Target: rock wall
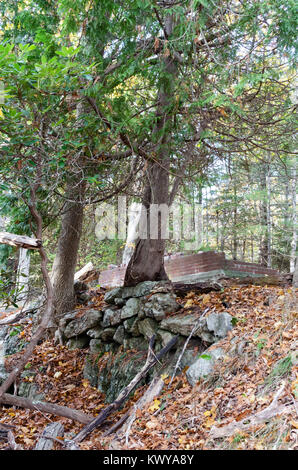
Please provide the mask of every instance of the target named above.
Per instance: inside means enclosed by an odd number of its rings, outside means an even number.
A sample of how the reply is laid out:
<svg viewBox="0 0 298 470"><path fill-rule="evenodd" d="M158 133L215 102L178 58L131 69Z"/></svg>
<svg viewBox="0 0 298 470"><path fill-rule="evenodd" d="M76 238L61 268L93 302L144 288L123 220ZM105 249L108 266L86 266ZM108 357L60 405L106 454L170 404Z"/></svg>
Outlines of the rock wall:
<svg viewBox="0 0 298 470"><path fill-rule="evenodd" d="M112 289L106 293L103 309L89 308L77 309L63 316L60 321L56 339L65 344L70 348L88 348L88 354L84 368L84 376L95 387L106 394L106 401L111 402L142 368L146 360L149 340L154 333L156 337L155 352L164 347L174 336L178 336L178 340L174 348L149 373L143 381L150 381L154 375L164 373L170 375L174 372L180 373L187 365L190 371L188 376L190 384L195 384L198 379L208 373L213 364L219 356L208 352L209 347L224 337L232 327L232 317L226 312L216 313L212 312L203 316L199 309L189 314L178 304L170 282L165 281L155 282L146 281L134 287L123 287ZM20 339L18 327L7 326L0 329L0 384L8 374L5 368L5 357L21 350L26 344ZM25 370L22 374L18 394L25 397L42 399L36 384L26 381L21 380L34 372ZM179 368L176 370L177 361L188 337L195 326L196 327L179 364ZM209 360L204 359L204 354Z"/></svg>
<svg viewBox="0 0 298 470"><path fill-rule="evenodd" d="M189 366L197 360L199 353L205 350L207 346L223 338L232 327L232 317L227 313L212 313L201 318L201 311L189 314L178 311L182 308L177 302L170 283L166 281L156 282L146 281L134 287L121 287L110 290L105 296L105 306L102 310L90 309L80 314L78 310L71 312L63 317L59 324L59 335L69 348L80 348L89 347L90 353L85 365L84 376L90 380L91 384L106 393L107 401L112 401L144 365L146 358L149 339L156 334L156 352L165 346L174 336L178 335L178 341L174 350L169 353L162 365L158 365L149 375L148 380L155 374L157 369L170 372L175 364L186 340L197 323L197 327L184 355L181 367Z"/></svg>
<svg viewBox="0 0 298 470"><path fill-rule="evenodd" d="M188 255L183 255L179 254L165 257L165 268L170 280L174 282L195 282L208 279L215 279L224 276L236 277L245 276L265 276L263 275L277 276L278 272L273 269L265 267L255 263L248 263L236 260L227 260L224 253L218 253L214 251L209 251ZM98 281L101 286L106 287L111 287L122 286L125 274L126 266L122 266L106 270L101 272Z"/></svg>

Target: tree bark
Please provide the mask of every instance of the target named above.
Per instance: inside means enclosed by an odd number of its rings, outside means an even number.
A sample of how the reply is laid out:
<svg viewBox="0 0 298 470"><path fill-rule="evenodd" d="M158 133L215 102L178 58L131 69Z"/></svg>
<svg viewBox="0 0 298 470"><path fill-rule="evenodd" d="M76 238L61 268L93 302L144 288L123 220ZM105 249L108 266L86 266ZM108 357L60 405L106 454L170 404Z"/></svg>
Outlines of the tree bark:
<svg viewBox="0 0 298 470"><path fill-rule="evenodd" d="M66 201L61 222L61 230L58 242L56 256L53 264L51 276L54 290L55 317L59 317L60 315L73 309L75 305L74 284L74 278L76 269L77 259L82 229L84 210L84 199L86 187L85 174L85 162L84 155L80 155L71 163L70 174L66 190ZM80 127L84 118L84 114L88 111L89 107L84 101L80 101L77 106L77 126Z"/></svg>
<svg viewBox="0 0 298 470"><path fill-rule="evenodd" d="M269 256L269 244L268 221L268 203L267 180L268 168L266 163L262 163L260 167L260 187L262 191L262 199L260 202L260 224L262 229L262 233L260 241L259 258L259 262L261 265L268 266Z"/></svg>
<svg viewBox="0 0 298 470"><path fill-rule="evenodd" d="M82 229L83 215L83 206L82 202L85 190L85 184L84 180L77 182L75 189L73 179L68 185L66 196L71 200L66 202L64 212L61 223L61 232L59 237L56 255L53 265L51 276L54 292L55 316L58 316L73 309L75 305L74 284L74 277L76 269L78 251Z"/></svg>
<svg viewBox="0 0 298 470"><path fill-rule="evenodd" d="M165 240L162 236L161 229L161 221L158 222L158 234L157 238L152 238L152 222L150 226L150 217L151 209L153 204L160 205L162 204L169 205L169 177L170 157L171 153L170 146L171 128L173 124L173 105L175 98L174 90L175 80L177 73L177 65L173 56L161 56L161 73L159 90L157 98L156 121L156 125L153 131L152 136L154 147L154 158L148 162L145 172L145 184L142 203L143 205L142 221L147 225L147 234L143 233L138 239L136 243L135 248L127 268L124 281L124 286L133 286L143 281L151 280L149 281L167 280L168 277L164 268L164 262ZM174 25L174 20L173 15L168 15L165 21L164 31L165 39L169 38L172 33Z"/></svg>
<svg viewBox="0 0 298 470"><path fill-rule="evenodd" d="M298 288L298 255L296 258L296 264L293 276L293 286L294 288Z"/></svg>

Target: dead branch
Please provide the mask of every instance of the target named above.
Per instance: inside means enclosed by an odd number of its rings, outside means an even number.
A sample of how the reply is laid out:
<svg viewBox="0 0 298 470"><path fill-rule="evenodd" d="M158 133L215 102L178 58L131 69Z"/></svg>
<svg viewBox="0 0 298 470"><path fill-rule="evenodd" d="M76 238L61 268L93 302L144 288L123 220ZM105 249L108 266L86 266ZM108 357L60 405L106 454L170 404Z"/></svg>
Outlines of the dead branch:
<svg viewBox="0 0 298 470"><path fill-rule="evenodd" d="M132 424L136 417L136 410L144 408L145 405L151 402L154 398L160 394L164 386L164 382L162 378L156 376L152 381L145 393L122 418L104 433L103 438L113 433L122 426L120 432L124 433L127 426Z"/></svg>
<svg viewBox="0 0 298 470"><path fill-rule="evenodd" d="M276 394L271 404L265 409L238 422L234 420L233 422L225 426L219 427L212 427L210 431L210 438L213 439L221 438L231 436L237 431L247 431L252 427L258 425L267 421L276 416L286 414L295 413L295 405L278 405L278 399L284 389L285 385L283 384Z"/></svg>
<svg viewBox="0 0 298 470"><path fill-rule="evenodd" d="M168 388L170 387L173 381L178 369L180 365L181 360L188 344L192 336L195 332L199 326L200 324L201 319L203 318L210 309L208 308L207 307L199 318L195 323L187 339L179 356L172 375L171 380L168 386Z"/></svg>
<svg viewBox="0 0 298 470"><path fill-rule="evenodd" d="M148 372L176 343L178 339L178 336L176 336L170 340L167 344L156 356L152 354L153 345L155 338L154 334L149 343L148 354L146 362L144 366L141 370L132 380L120 393L114 402L108 406L93 420L78 433L72 441L72 442L76 443L80 442L95 429L99 427L113 411L119 409L129 395L138 383L146 376Z"/></svg>
<svg viewBox="0 0 298 470"><path fill-rule="evenodd" d="M0 243L3 244L7 244L13 246L20 247L28 249L39 249L41 246L41 240L39 239L34 239L27 236L23 236L14 234L7 232L0 232Z"/></svg>
<svg viewBox="0 0 298 470"><path fill-rule="evenodd" d="M83 424L88 424L93 420L93 416L84 413L80 411L63 406L58 405L51 403L38 401L34 402L26 398L4 393L0 399L0 403L7 405L17 406L19 407L26 408L39 411L57 416L65 417L72 420L77 421Z"/></svg>

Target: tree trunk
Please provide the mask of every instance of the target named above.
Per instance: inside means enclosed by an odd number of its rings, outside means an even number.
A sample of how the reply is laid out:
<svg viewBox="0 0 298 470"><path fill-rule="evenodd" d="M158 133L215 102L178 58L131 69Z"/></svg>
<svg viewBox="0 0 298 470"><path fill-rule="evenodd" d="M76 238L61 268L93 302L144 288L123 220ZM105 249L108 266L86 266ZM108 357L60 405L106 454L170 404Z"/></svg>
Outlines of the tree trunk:
<svg viewBox="0 0 298 470"><path fill-rule="evenodd" d="M78 183L76 188L74 188L73 182L69 182L66 194L72 201L67 201L65 206L61 224L61 232L59 237L56 255L53 265L51 276L54 290L55 302L55 316L58 316L73 309L75 304L74 285L74 277L76 269L78 249L82 230L83 212L83 206L82 201L85 190L85 182L83 180Z"/></svg>
<svg viewBox="0 0 298 470"><path fill-rule="evenodd" d="M30 259L30 254L29 250L24 248L20 247L19 252L19 259L18 263L16 283L17 297L17 301L20 302L25 303L27 299L28 295L29 281Z"/></svg>
<svg viewBox="0 0 298 470"><path fill-rule="evenodd" d="M141 210L141 204L133 202L129 208L128 219L129 219L128 223L127 234L126 242L122 257L122 265L128 265L134 250L135 243L138 238L138 226L140 218Z"/></svg>
<svg viewBox="0 0 298 470"><path fill-rule="evenodd" d="M293 276L293 286L294 288L298 288L298 255L296 258L296 264Z"/></svg>
<svg viewBox="0 0 298 470"><path fill-rule="evenodd" d="M147 172L147 181L143 199L139 236L132 256L128 264L125 276L124 286L134 286L141 282L149 280L152 281L167 280L168 277L164 268L164 262L165 240L162 236L160 223L158 229L158 239L151 238L153 229L152 222L150 215L151 204L168 204L168 188L169 190L168 172L165 168L155 163L150 163Z"/></svg>
<svg viewBox="0 0 298 470"><path fill-rule="evenodd" d="M262 193L262 199L260 203L260 224L262 229L262 233L260 241L259 262L261 265L268 266L269 256L269 243L268 236L269 238L268 228L268 208L267 177L267 164L261 164L260 171L260 186Z"/></svg>
<svg viewBox="0 0 298 470"><path fill-rule="evenodd" d="M162 235L161 230L161 221L158 214L159 219L156 238L156 228L152 226L152 218L150 221L150 214L152 205L169 204L169 183L170 151L171 128L173 124L173 115L171 111L175 98L174 88L177 71L177 65L174 59L169 55L166 57L162 54L161 61L163 69L161 72L159 90L157 98L156 125L153 131L152 136L154 147L154 159L150 160L146 169L145 178L145 184L142 205L141 223L147 225L147 233L143 233L138 239L132 256L126 270L124 282L124 286L133 286L143 281L168 280L164 265L165 240ZM172 15L168 15L165 21L165 39L171 36L173 29L174 19ZM152 232L155 232L154 238L152 238Z"/></svg>
<svg viewBox="0 0 298 470"><path fill-rule="evenodd" d="M85 162L84 155L78 155L71 163L70 174L66 190L66 201L62 216L60 237L59 237L56 255L53 265L51 276L54 290L55 302L55 317L59 317L60 315L73 309L75 305L74 284L74 278L82 229L84 209L84 199L86 187L85 174ZM84 126L84 116L89 110L89 104L82 100L77 103L77 127Z"/></svg>
<svg viewBox="0 0 298 470"><path fill-rule="evenodd" d="M297 270L297 260L296 256L297 246L297 213L296 190L296 185L297 177L296 162L294 162L293 172L293 176L291 188L292 204L292 238L291 242L290 265L290 272L294 272L295 270L295 259L296 261L296 272Z"/></svg>

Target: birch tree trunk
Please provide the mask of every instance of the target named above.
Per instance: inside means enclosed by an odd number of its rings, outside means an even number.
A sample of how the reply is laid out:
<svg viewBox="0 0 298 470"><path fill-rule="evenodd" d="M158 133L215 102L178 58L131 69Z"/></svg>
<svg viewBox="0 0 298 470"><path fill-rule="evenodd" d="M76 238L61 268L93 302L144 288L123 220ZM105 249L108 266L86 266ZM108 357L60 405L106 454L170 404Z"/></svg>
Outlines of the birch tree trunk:
<svg viewBox="0 0 298 470"><path fill-rule="evenodd" d="M294 162L293 175L291 188L292 206L292 231L293 229L292 236L291 246L290 261L290 272L294 274L295 268L295 263L297 252L297 206L296 191L297 173L296 162ZM297 260L296 262L296 271L297 269Z"/></svg>
<svg viewBox="0 0 298 470"><path fill-rule="evenodd" d="M141 204L135 202L130 205L128 213L128 218L127 237L125 246L122 257L122 265L128 265L129 262L133 253L135 244L138 238L138 225L140 220L141 210Z"/></svg>
<svg viewBox="0 0 298 470"><path fill-rule="evenodd" d="M25 303L27 299L28 295L29 285L29 281L30 259L30 254L29 250L21 247L19 249L19 256L17 272L16 283L16 289L18 293L17 298L18 302Z"/></svg>

